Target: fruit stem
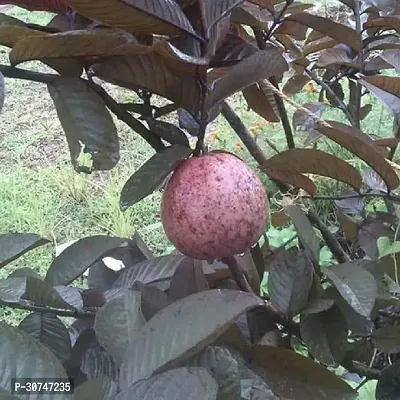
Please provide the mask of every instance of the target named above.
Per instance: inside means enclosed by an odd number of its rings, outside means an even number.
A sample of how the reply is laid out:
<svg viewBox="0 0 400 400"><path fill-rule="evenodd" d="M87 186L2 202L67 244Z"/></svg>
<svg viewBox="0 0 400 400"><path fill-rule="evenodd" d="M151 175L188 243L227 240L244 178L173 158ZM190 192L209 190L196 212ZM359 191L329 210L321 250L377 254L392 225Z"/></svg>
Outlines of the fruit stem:
<svg viewBox="0 0 400 400"><path fill-rule="evenodd" d="M240 290L254 294L254 293L247 280L236 259L234 256L228 256L230 257L225 257L221 259L222 262L227 265L230 270L232 275L238 286Z"/></svg>

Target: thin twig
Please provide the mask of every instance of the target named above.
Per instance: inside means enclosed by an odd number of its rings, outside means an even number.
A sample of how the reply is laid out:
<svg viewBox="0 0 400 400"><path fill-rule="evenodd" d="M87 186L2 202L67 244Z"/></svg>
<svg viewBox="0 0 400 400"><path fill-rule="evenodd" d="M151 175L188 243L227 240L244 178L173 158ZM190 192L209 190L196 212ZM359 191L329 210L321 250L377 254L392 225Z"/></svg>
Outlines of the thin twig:
<svg viewBox="0 0 400 400"><path fill-rule="evenodd" d="M337 239L334 235L329 229L320 219L317 214L313 209L308 209L307 215L310 221L321 233L328 247L332 252L332 253L339 263L344 263L350 261L349 257L341 246Z"/></svg>
<svg viewBox="0 0 400 400"><path fill-rule="evenodd" d="M360 116L361 109L362 87L358 81L356 85L355 107L355 117L356 127L358 128L360 127L361 115ZM362 34L361 11L360 13L360 1L356 0L354 3L354 13L356 28L356 30L361 36ZM364 72L364 67L363 50L358 51L357 62L360 66L360 70Z"/></svg>
<svg viewBox="0 0 400 400"><path fill-rule="evenodd" d="M95 317L97 309L83 310L70 310L51 308L36 305L17 303L2 301L0 301L0 306L4 306L15 309L19 309L26 310L34 312L47 313L55 314L56 315L65 317L82 318L91 318Z"/></svg>
<svg viewBox="0 0 400 400"><path fill-rule="evenodd" d="M327 92L334 98L337 105L339 109L341 109L345 114L352 126L355 127L357 124L345 103L341 100L331 88L328 84L321 79L312 71L305 68L304 72L317 83Z"/></svg>
<svg viewBox="0 0 400 400"><path fill-rule="evenodd" d="M281 11L277 17L274 17L274 19L273 23L266 34L266 36L265 40L269 40L272 36L274 32L276 27L282 22L282 18L287 10L292 1L286 0L286 4L283 7Z"/></svg>
<svg viewBox="0 0 400 400"><path fill-rule="evenodd" d="M88 81L89 84L97 93L102 99L107 107L116 115L118 119L119 119L125 123L147 141L150 146L157 151L161 150L165 147L160 137L155 134L149 130L137 119L130 114L127 110L122 107L107 93L105 89L91 81Z"/></svg>

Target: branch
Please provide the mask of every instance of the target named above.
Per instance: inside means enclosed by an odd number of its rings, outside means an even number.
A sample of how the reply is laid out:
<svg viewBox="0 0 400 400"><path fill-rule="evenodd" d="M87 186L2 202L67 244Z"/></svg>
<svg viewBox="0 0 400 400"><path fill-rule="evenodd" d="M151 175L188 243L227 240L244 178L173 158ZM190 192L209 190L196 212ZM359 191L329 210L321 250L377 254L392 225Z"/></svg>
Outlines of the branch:
<svg viewBox="0 0 400 400"><path fill-rule="evenodd" d="M291 3L293 3L293 0L286 0L286 4L283 7L281 11L277 17L274 17L274 20L272 25L266 34L266 40L269 40L273 34L277 25L281 22L282 18L287 10Z"/></svg>
<svg viewBox="0 0 400 400"><path fill-rule="evenodd" d="M349 256L345 252L336 238L326 225L321 221L317 214L314 210L310 209L307 213L307 215L311 223L318 229L319 229L327 245L339 263L344 263L350 261Z"/></svg>
<svg viewBox="0 0 400 400"><path fill-rule="evenodd" d="M398 195L389 194L385 193L376 193L370 192L372 193L362 193L351 195L341 195L337 196L321 195L312 196L306 195L302 196L302 198L314 200L326 200L330 201L335 200L342 200L356 198L376 198L376 197L390 200L394 202L400 203L400 196Z"/></svg>
<svg viewBox="0 0 400 400"><path fill-rule="evenodd" d="M277 105L278 110L284 130L288 147L290 149L295 147L292 129L291 126L283 99L274 92L273 91L274 98ZM266 45L264 40L262 31L255 29L253 29L254 34L259 48L262 50L266 50ZM268 81L277 89L279 90L279 86L277 81L275 77L271 77Z"/></svg>
<svg viewBox="0 0 400 400"><path fill-rule="evenodd" d="M360 123L361 119L360 112L361 106L362 90L362 86L358 81L356 87L355 106L355 111L356 127L360 129ZM354 14L357 32L362 36L362 28L360 8L360 1L354 1ZM357 62L360 66L360 69L363 73L364 69L364 60L362 48L358 53Z"/></svg>
<svg viewBox="0 0 400 400"><path fill-rule="evenodd" d="M82 318L91 318L95 317L96 313L95 309L91 308L87 310L70 310L51 308L40 306L28 304L17 303L2 301L0 301L0 306L4 306L9 307L13 309L19 309L26 310L34 312L47 313L55 314L56 315L65 317Z"/></svg>
<svg viewBox="0 0 400 400"><path fill-rule="evenodd" d="M317 76L314 72L309 70L305 67L305 73L324 89L327 92L334 98L336 103L337 103L339 109L341 109L345 114L352 126L354 127L357 125L347 106L345 104L336 94L327 83L326 83Z"/></svg>
<svg viewBox="0 0 400 400"><path fill-rule="evenodd" d="M177 110L179 108L175 103L171 103L164 106L160 107L156 110L154 114L154 118L158 118L173 112Z"/></svg>
<svg viewBox="0 0 400 400"><path fill-rule="evenodd" d="M118 118L124 122L141 136L157 151L162 149L165 147L159 137L149 130L139 121L121 106L101 87L88 80L82 79L82 80L90 85L100 96L103 100L105 104ZM54 83L60 76L56 74L45 73L41 73L18 68L11 66L0 64L0 71L5 77L33 81L48 84Z"/></svg>
<svg viewBox="0 0 400 400"><path fill-rule="evenodd" d="M261 148L260 148L256 142L248 129L244 124L240 118L225 100L222 104L221 112L224 117L232 128L237 134L245 146L256 161L261 165L267 165L267 159Z"/></svg>
<svg viewBox="0 0 400 400"><path fill-rule="evenodd" d="M5 77L33 81L47 84L52 83L60 77L56 74L43 73L35 72L10 66L8 65L0 64L0 71Z"/></svg>
<svg viewBox="0 0 400 400"><path fill-rule="evenodd" d="M342 366L348 370L349 372L359 374L357 375L363 376L370 380L375 380L379 379L381 375L381 371L377 369L368 367L361 363L347 359L345 359L342 364Z"/></svg>
<svg viewBox="0 0 400 400"><path fill-rule="evenodd" d="M88 81L93 90L95 90L102 99L107 107L116 115L118 119L119 119L125 123L142 137L156 151L162 150L165 146L162 142L161 138L149 130L137 119L130 114L124 107L119 104L107 93L105 89L91 81Z"/></svg>

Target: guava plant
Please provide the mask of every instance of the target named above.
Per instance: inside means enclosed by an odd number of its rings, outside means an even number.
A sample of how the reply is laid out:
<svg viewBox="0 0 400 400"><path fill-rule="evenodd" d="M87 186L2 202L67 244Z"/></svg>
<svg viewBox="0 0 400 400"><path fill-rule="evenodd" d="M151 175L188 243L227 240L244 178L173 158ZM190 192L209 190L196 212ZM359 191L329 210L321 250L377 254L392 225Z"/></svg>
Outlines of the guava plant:
<svg viewBox="0 0 400 400"><path fill-rule="evenodd" d="M340 21L315 11L312 5L289 0L38 0L0 1L56 14L47 26L26 23L6 14L0 14L0 44L9 47L9 64L0 66L5 79L22 79L46 85L64 130L74 168L80 173L112 169L119 161L119 140L112 113L148 142L155 154L130 177L121 192L121 209L126 209L165 185L161 212L165 233L177 248L172 254L156 257L139 237L121 238L106 236L83 237L54 258L44 278L30 268L19 268L0 281L0 301L3 306L31 311L17 328L0 322L0 386L3 398L20 398L20 394L12 392L12 378L71 378L74 382L76 399L333 399L356 399L357 389L370 379L377 380L376 399L398 399L400 365L398 249L399 166L394 159L399 140L400 78L383 72L400 69L399 9L395 0L342 0ZM207 125L221 114L257 163L259 171L275 183L278 189L269 200L259 178L242 160L220 148L209 152L205 143ZM281 124L288 148L268 157L231 106L231 97L243 96L249 108L270 123ZM5 266L26 252L50 242L34 233L5 233L0 236L0 267ZM394 133L383 138L362 130L362 122L372 110L371 96L383 104L393 116ZM276 227L294 224L298 246L292 238L279 248L271 247L264 232L268 223ZM316 175L341 181L347 190L329 197L318 192ZM326 226L314 208L315 200L333 202L338 226ZM293 97L310 81L319 89L314 103L299 104ZM109 92L110 84L136 92L138 101L120 104ZM336 143L358 159L357 166L325 150L328 141ZM46 65L49 72L39 72L21 65L33 59ZM385 201L386 211L371 210L365 204L376 197ZM106 257L123 261L124 268L116 272L107 266ZM335 120L322 119L327 108L340 110L342 118ZM332 262L320 259L321 247L332 253ZM267 277L266 295L260 296L260 282ZM88 270L86 286L75 281ZM81 162L83 152L91 156L90 166ZM53 394L31 395L35 399L53 398ZM287 103L296 108L290 122ZM176 115L176 124L162 117ZM1 105L4 101L4 82L2 78Z"/></svg>

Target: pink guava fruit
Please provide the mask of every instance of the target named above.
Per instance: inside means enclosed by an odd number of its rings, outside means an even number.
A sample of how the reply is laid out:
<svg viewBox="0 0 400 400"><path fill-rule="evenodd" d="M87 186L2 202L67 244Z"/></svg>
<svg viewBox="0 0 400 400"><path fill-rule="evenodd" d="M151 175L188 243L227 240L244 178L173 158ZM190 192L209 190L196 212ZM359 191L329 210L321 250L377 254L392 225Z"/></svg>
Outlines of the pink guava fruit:
<svg viewBox="0 0 400 400"><path fill-rule="evenodd" d="M178 251L192 258L210 261L243 253L256 243L266 228L269 203L266 192L262 183L253 170L237 157L231 154L222 152L211 152L200 156L187 159L182 162L172 175L165 189L162 201L161 216L163 227L167 237L174 245Z"/></svg>

